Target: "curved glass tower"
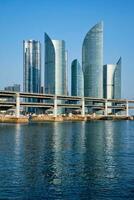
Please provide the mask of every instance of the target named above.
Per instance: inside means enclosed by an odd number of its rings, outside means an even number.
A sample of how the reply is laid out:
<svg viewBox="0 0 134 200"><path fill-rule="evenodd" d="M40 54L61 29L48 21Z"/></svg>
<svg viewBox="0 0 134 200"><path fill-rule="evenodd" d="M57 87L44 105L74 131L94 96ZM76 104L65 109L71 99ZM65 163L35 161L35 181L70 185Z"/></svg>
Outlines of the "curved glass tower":
<svg viewBox="0 0 134 200"><path fill-rule="evenodd" d="M116 99L120 99L121 97L121 71L122 59L120 58L116 64L116 67L114 73L114 98Z"/></svg>
<svg viewBox="0 0 134 200"><path fill-rule="evenodd" d="M101 98L103 97L103 22L101 22L97 24L91 29L90 29L88 33L87 33L83 43L82 52L82 66L84 74L84 96L96 97Z"/></svg>
<svg viewBox="0 0 134 200"><path fill-rule="evenodd" d="M104 65L103 70L103 86L104 98L111 99L120 99L121 97L121 57L118 62L115 64L110 64Z"/></svg>
<svg viewBox="0 0 134 200"><path fill-rule="evenodd" d="M29 92L40 93L41 87L41 45L39 41L31 40L27 40L29 41L23 41L23 91L25 92Z"/></svg>
<svg viewBox="0 0 134 200"><path fill-rule="evenodd" d="M116 64L116 67L114 73L114 98L116 99L120 99L121 97L121 71L122 59L120 58Z"/></svg>
<svg viewBox="0 0 134 200"><path fill-rule="evenodd" d="M104 98L111 99L120 99L121 97L121 57L118 62L115 64L108 64L104 65L103 70L103 90ZM114 113L118 111L113 109L108 109L108 111L109 113L114 112ZM108 104L109 106L114 105L114 103L109 102Z"/></svg>
<svg viewBox="0 0 134 200"><path fill-rule="evenodd" d="M66 81L67 76L66 53L65 46L65 42L62 40L51 40L49 36L45 33L45 83L44 81L45 89L45 93L49 93L59 95L66 95L67 93L67 79Z"/></svg>
<svg viewBox="0 0 134 200"><path fill-rule="evenodd" d="M83 83L84 85L83 80L84 82L83 77L83 72L81 67L80 64L77 59L76 59L72 61L71 68L71 95L74 96L83 96L84 94L84 87Z"/></svg>
<svg viewBox="0 0 134 200"><path fill-rule="evenodd" d="M106 64L105 66L104 64L103 71L103 94L104 98L111 99L115 98L114 97L114 73L116 68L116 64Z"/></svg>
<svg viewBox="0 0 134 200"><path fill-rule="evenodd" d="M54 46L51 39L49 37L45 32L45 74L44 78L45 80L44 87L45 89L45 93L50 94L55 94L55 53Z"/></svg>

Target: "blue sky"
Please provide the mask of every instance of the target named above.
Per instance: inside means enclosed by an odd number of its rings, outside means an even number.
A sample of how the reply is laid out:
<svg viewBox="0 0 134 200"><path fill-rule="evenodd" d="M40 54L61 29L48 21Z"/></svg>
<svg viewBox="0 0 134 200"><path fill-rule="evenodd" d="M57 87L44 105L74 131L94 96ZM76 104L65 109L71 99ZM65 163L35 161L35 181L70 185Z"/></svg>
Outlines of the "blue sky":
<svg viewBox="0 0 134 200"><path fill-rule="evenodd" d="M22 41L25 39L33 39L40 40L42 44L42 59L43 57L43 40L44 32L47 32L52 39L64 39L66 42L66 47L68 51L69 61L69 67L72 60L77 58L81 61L82 42L88 30L98 22L103 20L104 24L104 64L109 63L116 63L120 56L122 57L122 97L134 98L134 92L133 88L134 82L134 0L0 0L0 90L5 86L17 83L22 83L23 77L23 60ZM43 67L43 58L42 60L42 69Z"/></svg>

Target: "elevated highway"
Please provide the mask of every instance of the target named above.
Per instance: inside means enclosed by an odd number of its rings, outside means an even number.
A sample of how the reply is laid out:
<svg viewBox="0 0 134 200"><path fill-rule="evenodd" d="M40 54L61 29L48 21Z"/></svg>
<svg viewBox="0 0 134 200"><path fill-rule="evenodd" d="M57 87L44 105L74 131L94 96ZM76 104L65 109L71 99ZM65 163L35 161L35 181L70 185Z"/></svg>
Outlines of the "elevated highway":
<svg viewBox="0 0 134 200"><path fill-rule="evenodd" d="M0 109L3 109L16 108L16 116L20 116L20 107L30 107L52 109L54 110L54 115L57 116L57 111L58 107L62 108L81 109L81 112L84 117L85 113L85 107L90 108L94 110L103 110L105 115L109 114L108 113L108 109L112 109L122 111L120 110L126 111L126 114L128 117L129 113L129 109L134 109L134 100L122 99L106 99L102 98L86 97L74 96L60 95L36 93L15 92L11 91L0 91ZM61 100L63 101L58 101Z"/></svg>

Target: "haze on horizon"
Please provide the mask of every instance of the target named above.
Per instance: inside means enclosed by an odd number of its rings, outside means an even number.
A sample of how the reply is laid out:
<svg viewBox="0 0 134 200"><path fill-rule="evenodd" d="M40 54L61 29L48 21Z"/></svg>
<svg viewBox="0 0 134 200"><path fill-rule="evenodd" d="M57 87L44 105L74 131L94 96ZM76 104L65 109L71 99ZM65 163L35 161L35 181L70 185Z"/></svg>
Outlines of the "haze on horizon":
<svg viewBox="0 0 134 200"><path fill-rule="evenodd" d="M134 32L134 0L90 0L39 0L25 0L21 1L17 0L0 0L0 23L1 27L0 40L0 89L2 89L6 86L17 83L22 85L23 77L23 56L22 41L26 39L31 39L40 40L42 45L42 75L44 72L44 32L47 32L52 39L61 39L65 40L68 53L68 68L70 68L72 60L76 58L81 62L82 46L83 41L86 34L95 24L102 20L104 23L104 64L115 64L121 55L122 59L122 97L134 99L134 93L133 89L134 81L134 42L133 38Z"/></svg>

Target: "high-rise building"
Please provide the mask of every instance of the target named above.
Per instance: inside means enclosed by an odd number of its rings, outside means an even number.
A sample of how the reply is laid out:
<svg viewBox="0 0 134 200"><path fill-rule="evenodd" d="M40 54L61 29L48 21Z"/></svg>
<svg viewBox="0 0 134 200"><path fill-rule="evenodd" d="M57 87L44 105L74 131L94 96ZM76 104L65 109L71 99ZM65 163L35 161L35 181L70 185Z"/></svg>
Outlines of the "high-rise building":
<svg viewBox="0 0 134 200"><path fill-rule="evenodd" d="M9 91L21 92L20 91L20 84L13 84L15 85L5 87L4 90Z"/></svg>
<svg viewBox="0 0 134 200"><path fill-rule="evenodd" d="M84 96L96 97L101 98L103 97L103 22L101 22L97 24L92 28L89 31L86 35L83 43L82 52L82 66L84 74Z"/></svg>
<svg viewBox="0 0 134 200"><path fill-rule="evenodd" d="M71 68L71 95L74 96L83 96L84 94L84 87L83 72L81 66L77 59L76 59L72 61Z"/></svg>
<svg viewBox="0 0 134 200"><path fill-rule="evenodd" d="M6 91L11 91L16 92L20 92L20 88L21 88L20 84L13 84L15 85L8 86L3 89ZM15 97L11 97L6 99L11 102L14 101L15 101Z"/></svg>
<svg viewBox="0 0 134 200"><path fill-rule="evenodd" d="M116 64L116 68L114 74L114 98L116 99L120 99L121 97L121 70L122 62L122 58L120 58Z"/></svg>
<svg viewBox="0 0 134 200"><path fill-rule="evenodd" d="M44 80L45 93L47 93L59 95L66 95L67 93L67 59L65 46L65 42L62 40L51 40L49 36L45 33L45 82Z"/></svg>
<svg viewBox="0 0 134 200"><path fill-rule="evenodd" d="M39 41L31 40L27 40L29 41L23 41L23 90L24 92L39 93L41 92L41 45ZM25 109L25 111L32 112L36 112L39 110L35 108L27 108L29 109ZM25 99L25 101L32 102L37 102L37 99L31 98L27 98L29 99Z"/></svg>
<svg viewBox="0 0 134 200"><path fill-rule="evenodd" d="M44 86L41 86L41 93L44 93Z"/></svg>
<svg viewBox="0 0 134 200"><path fill-rule="evenodd" d="M115 64L108 64L104 65L103 70L103 92L104 98L111 99L120 99L121 97L121 57L118 62Z"/></svg>
<svg viewBox="0 0 134 200"><path fill-rule="evenodd" d="M31 40L27 40L29 41L23 41L23 91L26 92L40 93L41 87L41 45L39 41Z"/></svg>

